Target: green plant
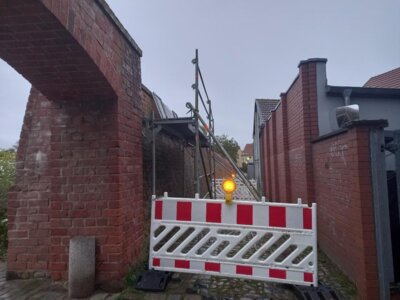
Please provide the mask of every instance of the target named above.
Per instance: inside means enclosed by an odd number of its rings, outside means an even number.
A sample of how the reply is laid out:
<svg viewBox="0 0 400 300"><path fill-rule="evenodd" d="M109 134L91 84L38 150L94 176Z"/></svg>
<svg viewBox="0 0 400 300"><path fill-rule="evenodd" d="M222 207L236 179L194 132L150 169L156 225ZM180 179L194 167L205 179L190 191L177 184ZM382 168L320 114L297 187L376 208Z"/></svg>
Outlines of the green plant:
<svg viewBox="0 0 400 300"><path fill-rule="evenodd" d="M148 234L149 230L149 225L145 225L145 231L144 238L143 238L141 251L135 264L132 264L129 268L128 272L124 278L124 282L125 286L129 287L133 287L136 283L138 279L140 274L148 270L149 245L149 238Z"/></svg>
<svg viewBox="0 0 400 300"><path fill-rule="evenodd" d="M7 199L8 193L15 180L15 150L0 150L0 260L5 258L7 247Z"/></svg>
<svg viewBox="0 0 400 300"><path fill-rule="evenodd" d="M133 287L136 283L141 273L142 273L148 269L148 266L147 261L143 260L140 261L134 265L130 266L129 270L126 276L124 281L125 285L129 287Z"/></svg>
<svg viewBox="0 0 400 300"><path fill-rule="evenodd" d="M12 150L0 150L0 209L6 209L7 198L8 192L10 188L14 183L15 177L15 152Z"/></svg>
<svg viewBox="0 0 400 300"><path fill-rule="evenodd" d="M233 161L237 161L238 155L238 151L240 147L237 141L233 138L229 138L227 135L223 134L224 135L216 136L216 138L230 156ZM221 149L216 145L215 150L222 155L224 155Z"/></svg>
<svg viewBox="0 0 400 300"><path fill-rule="evenodd" d="M1 211L0 214L0 260L4 259L6 255L7 251L7 241L8 243L7 234L7 218L6 211Z"/></svg>

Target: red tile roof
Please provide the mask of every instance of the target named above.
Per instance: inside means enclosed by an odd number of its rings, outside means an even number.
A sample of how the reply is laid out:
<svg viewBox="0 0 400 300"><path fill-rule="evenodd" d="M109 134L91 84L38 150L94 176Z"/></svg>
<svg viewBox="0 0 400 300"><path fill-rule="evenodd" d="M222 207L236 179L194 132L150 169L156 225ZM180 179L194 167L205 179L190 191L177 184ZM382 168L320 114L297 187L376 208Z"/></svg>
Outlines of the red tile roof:
<svg viewBox="0 0 400 300"><path fill-rule="evenodd" d="M364 85L364 87L371 88L391 88L400 89L400 67L395 69L376 76L370 78Z"/></svg>
<svg viewBox="0 0 400 300"><path fill-rule="evenodd" d="M249 156L253 156L253 144L246 144L243 150L242 155Z"/></svg>

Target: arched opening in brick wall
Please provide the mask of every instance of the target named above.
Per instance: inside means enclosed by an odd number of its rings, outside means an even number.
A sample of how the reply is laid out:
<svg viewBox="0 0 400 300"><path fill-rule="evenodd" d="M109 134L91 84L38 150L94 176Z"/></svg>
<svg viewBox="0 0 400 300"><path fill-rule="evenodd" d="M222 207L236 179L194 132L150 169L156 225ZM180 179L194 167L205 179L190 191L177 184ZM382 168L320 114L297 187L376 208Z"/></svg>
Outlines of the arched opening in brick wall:
<svg viewBox="0 0 400 300"><path fill-rule="evenodd" d="M141 144L140 133L141 122L140 115L140 52L122 32L104 1L54 1L0 0L0 57L32 84L22 128L17 155L16 172L16 183L9 195L8 206L8 218L9 222L8 277L49 276L56 280L66 279L68 268L68 252L69 240L75 236L96 236L96 278L99 283L121 279L130 263L134 263L140 251L143 238L142 220L140 207L142 202L142 176L141 147L133 147Z"/></svg>

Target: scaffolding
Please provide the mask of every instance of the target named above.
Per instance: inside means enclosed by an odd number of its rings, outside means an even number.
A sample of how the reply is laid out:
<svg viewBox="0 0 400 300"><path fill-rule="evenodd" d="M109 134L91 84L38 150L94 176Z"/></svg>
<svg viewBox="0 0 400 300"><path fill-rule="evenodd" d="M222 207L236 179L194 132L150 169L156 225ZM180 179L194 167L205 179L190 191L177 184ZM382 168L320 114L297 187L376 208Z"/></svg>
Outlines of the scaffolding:
<svg viewBox="0 0 400 300"><path fill-rule="evenodd" d="M156 192L156 134L162 132L176 137L184 141L186 145L194 148L194 171L193 178L194 190L196 194L200 195L200 179L204 177L206 182L208 193L203 197L216 198L217 189L216 184L216 165L217 161L215 151L217 146L236 172L239 178L257 201L260 201L260 195L253 185L245 176L215 136L215 129L214 118L211 103L200 67L198 51L196 48L195 57L192 61L195 67L195 82L192 86L194 93L194 106L189 102L185 104L191 113L191 117L183 118L178 118L175 113L169 114L171 117L164 119L156 120L153 112L150 124L152 131L152 192L154 196ZM201 106L205 111L207 122L202 118L200 111ZM202 149L205 148L207 152L208 161L205 160ZM200 174L200 168L203 169L203 175Z"/></svg>

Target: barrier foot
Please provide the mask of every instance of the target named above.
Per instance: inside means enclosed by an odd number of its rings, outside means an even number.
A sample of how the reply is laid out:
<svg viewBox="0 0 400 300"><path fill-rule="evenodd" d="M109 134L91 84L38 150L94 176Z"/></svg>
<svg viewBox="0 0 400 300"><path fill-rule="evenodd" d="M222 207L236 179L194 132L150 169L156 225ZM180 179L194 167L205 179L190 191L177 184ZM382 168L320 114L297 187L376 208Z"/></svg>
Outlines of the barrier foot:
<svg viewBox="0 0 400 300"><path fill-rule="evenodd" d="M320 282L319 281L318 286L319 287L293 285L291 286L292 290L298 299L300 300L304 299L305 300L310 300L329 299L333 299L338 300L343 298L338 294L338 293L328 286L325 285Z"/></svg>
<svg viewBox="0 0 400 300"><path fill-rule="evenodd" d="M161 292L165 290L168 283L171 277L172 273L171 272L159 271L155 270L151 269L153 270L148 270L143 273L139 275L135 288L139 290L149 291L156 292Z"/></svg>

